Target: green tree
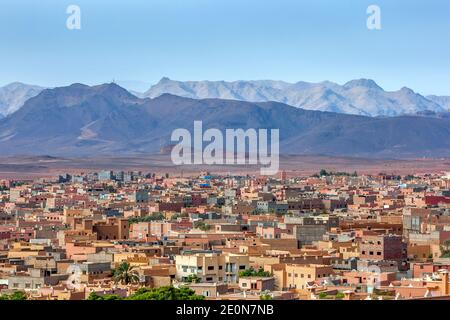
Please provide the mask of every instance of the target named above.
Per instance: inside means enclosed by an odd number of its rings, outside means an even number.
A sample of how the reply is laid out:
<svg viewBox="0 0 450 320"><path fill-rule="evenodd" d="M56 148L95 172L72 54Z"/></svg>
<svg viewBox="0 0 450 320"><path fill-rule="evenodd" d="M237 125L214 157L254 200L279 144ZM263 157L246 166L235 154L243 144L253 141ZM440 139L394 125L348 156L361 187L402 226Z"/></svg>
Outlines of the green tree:
<svg viewBox="0 0 450 320"><path fill-rule="evenodd" d="M177 220L179 218L188 217L190 216L186 213L177 213L173 215L173 217L172 215L170 219L173 220Z"/></svg>
<svg viewBox="0 0 450 320"><path fill-rule="evenodd" d="M143 217L132 217L128 219L129 223L132 224L142 222L161 221L165 219L165 217L162 213L158 212L155 212L151 214Z"/></svg>
<svg viewBox="0 0 450 320"><path fill-rule="evenodd" d="M119 283L119 282L126 285L139 282L139 276L136 270L127 262L122 262L117 268L113 270L113 279L115 283Z"/></svg>
<svg viewBox="0 0 450 320"><path fill-rule="evenodd" d="M97 293L93 292L88 296L88 298L87 300L107 301L108 300L121 300L121 298L117 295L112 294L106 295L98 295Z"/></svg>
<svg viewBox="0 0 450 320"><path fill-rule="evenodd" d="M196 221L194 224L194 228L197 228L203 231L207 231L211 229L211 226L201 221Z"/></svg>
<svg viewBox="0 0 450 320"><path fill-rule="evenodd" d="M128 297L127 300L204 300L203 296L196 295L194 290L184 287L180 288L176 288L171 286L163 286L165 287L153 288L154 289L147 288L143 288L139 289L136 293Z"/></svg>
<svg viewBox="0 0 450 320"><path fill-rule="evenodd" d="M191 283L200 283L201 281L201 277L200 279L197 275L193 274L192 274L187 277L186 282Z"/></svg>
<svg viewBox="0 0 450 320"><path fill-rule="evenodd" d="M269 277L271 276L270 272L266 271L261 267L260 267L257 272L253 267L250 267L250 268L243 271L239 272L239 276L242 277Z"/></svg>
<svg viewBox="0 0 450 320"><path fill-rule="evenodd" d="M319 294L319 299L326 299L328 297L327 293L323 292L322 292L320 293Z"/></svg>
<svg viewBox="0 0 450 320"><path fill-rule="evenodd" d="M340 292L338 292L335 296L336 299L343 299L345 297L344 293Z"/></svg>
<svg viewBox="0 0 450 320"><path fill-rule="evenodd" d="M271 295L267 294L264 294L260 296L260 300L273 300L273 297Z"/></svg>
<svg viewBox="0 0 450 320"><path fill-rule="evenodd" d="M9 294L2 295L0 296L0 300L27 300L27 297L25 292L21 291L16 291L11 294L7 295Z"/></svg>

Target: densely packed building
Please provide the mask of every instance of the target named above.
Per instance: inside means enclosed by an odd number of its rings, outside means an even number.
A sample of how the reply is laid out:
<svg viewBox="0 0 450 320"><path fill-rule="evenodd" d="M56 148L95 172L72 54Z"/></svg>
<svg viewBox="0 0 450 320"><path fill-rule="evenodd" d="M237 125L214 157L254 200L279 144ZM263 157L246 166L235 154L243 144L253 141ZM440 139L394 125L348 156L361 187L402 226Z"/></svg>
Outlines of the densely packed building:
<svg viewBox="0 0 450 320"><path fill-rule="evenodd" d="M205 172L196 177L174 177L138 172L102 171L75 175L66 174L53 179L23 180L0 180L0 296L22 291L28 299L87 299L91 294L127 297L141 288L187 287L208 299L384 299L449 299L450 295L448 274L450 267L450 174L396 176L383 174L369 175L321 173L310 177L292 177L284 171L277 177L214 175Z"/></svg>

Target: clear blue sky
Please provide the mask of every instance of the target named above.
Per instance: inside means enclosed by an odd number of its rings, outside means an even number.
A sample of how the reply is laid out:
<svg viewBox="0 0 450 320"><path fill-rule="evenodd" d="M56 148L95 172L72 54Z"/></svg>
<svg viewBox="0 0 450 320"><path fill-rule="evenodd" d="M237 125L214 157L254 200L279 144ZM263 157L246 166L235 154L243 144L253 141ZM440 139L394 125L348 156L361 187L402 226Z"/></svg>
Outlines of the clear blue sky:
<svg viewBox="0 0 450 320"><path fill-rule="evenodd" d="M424 94L450 94L450 1L444 0L179 0L0 0L0 85L15 81L48 86L61 86L76 82L94 84L119 80L134 80L154 83L164 76L179 80L228 80L273 79L294 82L299 80L316 82L326 80L342 83L355 78L372 78L387 90L396 90L405 85ZM378 4L382 11L382 31L371 31L366 28L366 10L369 4ZM66 30L66 7L71 4L80 5L82 12L82 29L75 31Z"/></svg>

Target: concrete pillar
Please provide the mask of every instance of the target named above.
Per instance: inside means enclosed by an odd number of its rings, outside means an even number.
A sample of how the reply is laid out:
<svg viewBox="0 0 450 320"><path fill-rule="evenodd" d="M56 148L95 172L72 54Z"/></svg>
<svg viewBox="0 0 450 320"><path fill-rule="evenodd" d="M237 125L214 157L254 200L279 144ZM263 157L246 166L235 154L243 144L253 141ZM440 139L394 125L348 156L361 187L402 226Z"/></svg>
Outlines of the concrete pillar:
<svg viewBox="0 0 450 320"><path fill-rule="evenodd" d="M445 296L450 294L449 287L449 274L447 270L443 269L442 269L438 271L441 275L442 282L441 287L441 295Z"/></svg>

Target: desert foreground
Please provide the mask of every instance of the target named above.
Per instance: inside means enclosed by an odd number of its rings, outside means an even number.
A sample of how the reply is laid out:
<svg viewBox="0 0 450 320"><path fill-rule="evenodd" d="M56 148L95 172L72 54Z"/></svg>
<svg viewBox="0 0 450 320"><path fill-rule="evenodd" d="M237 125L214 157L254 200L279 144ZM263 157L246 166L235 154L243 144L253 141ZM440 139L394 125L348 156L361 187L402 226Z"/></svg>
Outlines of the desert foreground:
<svg viewBox="0 0 450 320"><path fill-rule="evenodd" d="M217 166L195 165L177 166L173 165L169 155L156 154L156 155L120 156L107 156L87 158L65 158L45 156L26 156L0 157L0 178L31 178L52 176L63 173L81 173L96 170L108 169L113 170L139 170L157 173L166 173L179 176L188 176L198 174L201 170L216 173L245 174L259 174L261 167L254 165L240 166L236 165L230 166L225 165ZM311 156L294 155L290 156L281 156L280 161L280 170L285 170L289 176L304 176L316 173L321 169L336 172L352 172L356 171L361 174L376 174L381 173L402 175L413 173L429 173L450 171L450 159L445 158L435 159L426 158L418 159L370 159L345 157Z"/></svg>

